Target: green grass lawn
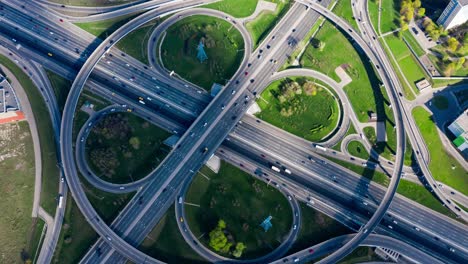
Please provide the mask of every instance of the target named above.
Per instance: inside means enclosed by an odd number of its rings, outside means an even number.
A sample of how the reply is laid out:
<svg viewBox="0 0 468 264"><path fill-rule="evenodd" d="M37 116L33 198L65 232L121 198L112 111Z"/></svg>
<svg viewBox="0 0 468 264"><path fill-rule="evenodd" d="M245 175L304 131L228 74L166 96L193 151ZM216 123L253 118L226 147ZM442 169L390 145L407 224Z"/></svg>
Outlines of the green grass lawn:
<svg viewBox="0 0 468 264"><path fill-rule="evenodd" d="M195 178L185 198L185 202L201 205L198 207L186 205L186 222L190 227L192 232L198 237L205 234L200 241L208 246L209 239L207 234L216 227L217 222L220 218L226 221L227 230L235 242L243 242L247 247L244 251L242 258L250 258L262 256L278 246L283 237L289 232L292 222L292 216L291 209L286 197L282 196L274 187L258 180L248 174L229 164L222 162L220 172L216 174L204 167ZM264 232L260 225L263 220L271 214L273 227L268 232ZM205 177L209 177L209 182Z"/></svg>
<svg viewBox="0 0 468 264"><path fill-rule="evenodd" d="M433 88L438 88L447 86L452 85L457 85L468 84L468 81L466 80L456 80L458 79L452 80L434 79L432 80L433 84Z"/></svg>
<svg viewBox="0 0 468 264"><path fill-rule="evenodd" d="M59 239L51 263L78 263L80 259L84 256L91 245L95 242L98 237L97 233L93 230L84 217L76 204L70 194L67 200L67 205L65 211L63 224Z"/></svg>
<svg viewBox="0 0 468 264"><path fill-rule="evenodd" d="M106 38L115 31L126 23L138 15L133 14L131 15L127 15L106 20L91 22L79 23L75 23L75 25L88 32L102 39Z"/></svg>
<svg viewBox="0 0 468 264"><path fill-rule="evenodd" d="M353 13L352 8L351 1L347 1L339 0L335 6L333 10L333 14L334 13L342 18L346 21L357 31L359 31L359 30L356 19L353 18Z"/></svg>
<svg viewBox="0 0 468 264"><path fill-rule="evenodd" d="M432 101L436 107L436 108L440 110L444 110L448 108L449 104L449 103L448 99L444 96L434 96L432 99Z"/></svg>
<svg viewBox="0 0 468 264"><path fill-rule="evenodd" d="M410 84L413 91L417 93L418 90L415 83L421 80L426 77L424 71L416 60L407 46L404 41L395 36L391 34L387 36L386 35L385 39L391 51L394 55L397 62L400 66L404 75ZM406 85L403 79L400 77L400 81L404 86ZM397 68L394 67L396 72L399 72ZM409 93L409 91L405 91L405 93Z"/></svg>
<svg viewBox="0 0 468 264"><path fill-rule="evenodd" d="M93 110L98 111L102 109L111 104L111 103L104 99L85 90L80 96L77 104L77 108L75 111L73 128L72 135L73 144L75 143L77 134L89 117L89 115L85 112L80 110L81 106L87 101L94 105L94 106Z"/></svg>
<svg viewBox="0 0 468 264"><path fill-rule="evenodd" d="M426 53L414 37L410 30L407 30L403 32L403 36L406 41L411 47L416 54L416 56L420 57L424 55Z"/></svg>
<svg viewBox="0 0 468 264"><path fill-rule="evenodd" d="M99 121L92 129L86 143L86 157L90 166L96 174L104 180L115 183L126 183L138 180L148 175L164 158L169 152L170 148L163 145L163 141L169 137L169 133L139 117L130 113L116 113L108 115ZM132 142L135 139L140 142Z"/></svg>
<svg viewBox="0 0 468 264"><path fill-rule="evenodd" d="M373 27L377 34L379 34L378 25L378 7L379 9L378 1L368 1L368 6L369 16L371 20Z"/></svg>
<svg viewBox="0 0 468 264"><path fill-rule="evenodd" d="M209 8L218 10L226 13L238 18L247 17L251 15L255 10L258 2L258 0L223 0L204 6L205 8Z"/></svg>
<svg viewBox="0 0 468 264"><path fill-rule="evenodd" d="M396 148L396 131L393 127L395 123L392 115L391 114L391 109L387 106L385 106L386 117L385 124L385 132L387 137L387 141L383 142L377 142L377 139L375 129L372 127L364 127L364 134L369 140L374 150L384 158L395 162ZM413 153L409 142L406 139L406 145L404 157L404 165L412 165L412 155Z"/></svg>
<svg viewBox="0 0 468 264"><path fill-rule="evenodd" d="M72 85L72 82L52 72L53 71L46 70L47 74L48 77L51 83L55 96L56 97L58 106L61 112L62 112L68 95L68 93Z"/></svg>
<svg viewBox="0 0 468 264"><path fill-rule="evenodd" d="M399 27L398 22L400 16L399 11L400 0L381 0L382 4L381 21L381 32L384 33L395 30ZM378 24L378 10L379 6L378 1L368 1L369 10L370 14L371 20L377 32Z"/></svg>
<svg viewBox="0 0 468 264"><path fill-rule="evenodd" d="M350 141L348 145L348 151L351 155L364 159L369 159L369 154L366 150L364 146L361 142L353 140L354 141Z"/></svg>
<svg viewBox="0 0 468 264"><path fill-rule="evenodd" d="M98 236L86 220L70 195L67 199L67 204L62 229L52 263L77 263L84 255L98 237ZM124 208L134 195L134 193L120 194L113 194L102 191L92 186L80 175L82 186L91 204L96 211L108 225L112 222L120 211Z"/></svg>
<svg viewBox="0 0 468 264"><path fill-rule="evenodd" d="M351 230L346 227L337 221L318 211L310 207L303 203L300 203L301 213L301 226L300 231L296 240L292 247L288 253L290 254L327 240L334 237L351 233Z"/></svg>
<svg viewBox="0 0 468 264"><path fill-rule="evenodd" d="M257 101L262 111L255 115L265 121L296 135L312 141L319 141L332 131L336 126L338 122L339 109L335 98L328 92L324 89L318 89L316 95L296 95L294 104L292 99L282 104L275 95L279 94L279 87L282 82L287 82L296 81L300 84L305 81L305 78L296 77L289 79L276 81L271 84L262 92L261 97ZM291 105L294 108L292 116L287 116L281 114L281 109Z"/></svg>
<svg viewBox="0 0 468 264"><path fill-rule="evenodd" d="M179 231L175 217L175 211L174 206L172 206L164 215L156 226L146 237L138 248L142 251L149 255L167 263L188 263L195 264L208 263L195 252L192 249L185 241Z"/></svg>
<svg viewBox="0 0 468 264"><path fill-rule="evenodd" d="M382 91L379 85L379 81L372 66L368 63L363 54L359 54L341 32L327 21L315 37L326 44L322 52L311 45L308 46L301 60L301 65L306 68L309 68L320 71L328 75L337 81L340 81L334 70L339 66L343 66L352 79L351 83L347 85L344 89L348 96L352 105L354 111L361 122L367 121L368 117L368 111L372 111L378 113L383 110L383 104Z"/></svg>
<svg viewBox="0 0 468 264"><path fill-rule="evenodd" d="M344 137L343 138L347 136L352 134L356 134L356 131L353 125L353 124L350 123L350 125ZM343 140L341 139L337 144L332 147L332 149L339 151L341 151L341 145Z"/></svg>
<svg viewBox="0 0 468 264"><path fill-rule="evenodd" d="M33 259L35 250L37 246L38 241L30 241L31 236L38 228L31 216L33 200L35 177L35 165L33 144L28 123L24 121L5 124L0 124L0 157L4 157L0 160L0 191L4 196L0 202L0 209L2 213L0 217L0 245L2 263L21 263L28 259ZM22 252L24 252L24 258L20 257Z"/></svg>
<svg viewBox="0 0 468 264"><path fill-rule="evenodd" d="M53 131L48 110L38 89L24 72L14 63L4 56L0 55L0 64L9 69L14 74L21 84L27 95L33 111L38 131L41 148L42 160L42 179L41 202L41 206L50 214L54 215L56 206L56 197L58 192L59 178L59 171L57 165L57 156Z"/></svg>
<svg viewBox="0 0 468 264"><path fill-rule="evenodd" d="M107 224L110 224L115 218L118 214L128 203L133 197L135 193L134 192L130 193L120 194L109 193L98 189L93 186L87 182L80 173L80 177L82 184L82 186L89 200L93 207L96 211Z"/></svg>
<svg viewBox="0 0 468 264"><path fill-rule="evenodd" d="M264 11L257 16L254 20L247 22L246 26L252 38L255 47L257 47L260 43L269 33L280 20L288 11L292 4L289 0L285 1L281 0L269 0L277 4L276 10L273 12L268 11Z"/></svg>
<svg viewBox="0 0 468 264"><path fill-rule="evenodd" d="M430 159L429 168L431 171L432 175L435 179L444 183L456 189L466 195L468 194L468 174L458 162L449 154L445 150L439 137L436 126L431 119L431 114L421 107L413 108L413 116L420 130L429 151Z"/></svg>
<svg viewBox="0 0 468 264"><path fill-rule="evenodd" d="M373 262L373 261L377 262L382 261L382 259L374 253L375 248L371 247L358 247L358 248L354 250L351 254L348 255L339 262L339 264L349 264L358 263Z"/></svg>
<svg viewBox="0 0 468 264"><path fill-rule="evenodd" d="M154 20L144 25L138 29L132 32L118 42L116 45L119 49L136 59L145 64L149 64L147 54L147 50L149 38L153 30L160 22L160 20Z"/></svg>
<svg viewBox="0 0 468 264"><path fill-rule="evenodd" d="M134 2L137 0L49 0L52 2L73 6L94 6L98 7L105 6L110 6L123 4L128 3Z"/></svg>
<svg viewBox="0 0 468 264"><path fill-rule="evenodd" d="M323 17L319 17L318 19L306 35L296 46L294 50L291 54L291 55L287 57L287 59L285 63L281 68L280 70L282 70L290 68L290 67L294 68L297 66L292 66L292 64L296 59L305 47L310 44L311 40L311 39L314 34L319 28L320 25L324 19Z"/></svg>
<svg viewBox="0 0 468 264"><path fill-rule="evenodd" d="M398 187L397 192L402 195L427 207L438 212L452 217L453 219L456 215L450 211L445 207L441 203L435 196L431 194L432 193L422 186L412 182L405 180L401 180Z"/></svg>
<svg viewBox="0 0 468 264"><path fill-rule="evenodd" d="M182 19L173 25L167 30L167 34L162 44L162 61L167 69L172 70L185 79L209 90L213 83L219 83L223 85L232 77L237 70L244 55L244 43L241 34L229 23L221 19L207 16L196 15ZM205 45L205 49L208 59L202 63L197 59L197 46L202 39Z"/></svg>
<svg viewBox="0 0 468 264"><path fill-rule="evenodd" d="M85 89L81 94L78 103L78 107L81 107L81 103L82 104L86 101L87 101L94 105L93 109L95 110L93 111L99 111L112 104L111 102Z"/></svg>

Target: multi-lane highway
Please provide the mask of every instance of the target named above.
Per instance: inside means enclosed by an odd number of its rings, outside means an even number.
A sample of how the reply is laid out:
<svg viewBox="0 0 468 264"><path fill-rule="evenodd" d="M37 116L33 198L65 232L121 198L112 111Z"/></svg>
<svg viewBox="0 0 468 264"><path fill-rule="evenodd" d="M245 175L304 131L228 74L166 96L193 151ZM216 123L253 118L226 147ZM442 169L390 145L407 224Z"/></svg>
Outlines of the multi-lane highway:
<svg viewBox="0 0 468 264"><path fill-rule="evenodd" d="M82 23L106 20L127 15L135 14L162 7L168 4L172 5L176 2L182 1L184 0L141 0L114 6L102 7L71 6L54 3L46 0L38 0L36 2L49 7L48 12L53 12L58 16L71 22L77 22ZM22 4L27 8L30 1L23 0Z"/></svg>
<svg viewBox="0 0 468 264"><path fill-rule="evenodd" d="M114 72L110 71L102 70L103 75L97 75L98 80L102 81L107 77L105 76L111 74ZM194 115L195 117L197 113L188 111L185 111L181 110L180 112L175 114L174 116L182 116L183 114L190 115L192 116L192 120ZM127 84L131 83L131 81L127 81L128 79L125 78L128 78L126 77L131 78L131 75L128 77L130 75L126 75L124 80L126 81L117 82L119 86L123 84ZM135 74L133 73L131 73L133 69L128 67L131 67L129 66L124 66L123 68L122 66L123 72L129 72L130 70L130 74ZM70 53L69 51L64 51L63 57L68 58L66 57L73 59L73 56L70 56ZM132 63L128 65L134 65L135 61L131 61L131 59L127 57L126 59L124 56L124 60L127 60ZM107 58L107 61L108 59L110 63L115 63L114 58L111 59ZM265 86L263 83L256 87L261 87L258 89L260 89ZM33 39L35 34L31 34L31 39ZM274 72L274 69L267 69L267 73L269 70ZM98 65L97 71L99 71L101 70L99 66ZM120 76L115 78L121 78L120 75L116 75L118 74L112 76ZM122 65L122 60L121 62L118 61L117 64L121 63L120 65ZM199 93L194 90L193 89L194 94ZM260 79L256 78L255 82ZM196 105L196 101L193 106L195 107ZM307 25L304 29L300 29L302 30L306 29L307 27ZM143 72L144 70L140 68L141 69L140 71ZM252 92L252 95L255 90L250 92ZM48 32L46 31L45 33L47 34ZM10 26L13 26L11 23ZM57 32L54 33L57 35ZM71 52L72 55L74 53L72 52ZM296 31L300 31L299 29ZM105 48L104 46L101 48ZM151 79L149 79L150 81L151 83ZM48 33L51 35L53 34ZM214 151L214 148L213 150L210 151ZM294 166L294 163L290 163L293 164ZM110 64L108 63L107 63L108 65ZM139 72L138 71L134 71L137 72ZM204 96L202 95L201 95L202 97ZM171 102L170 99L169 102ZM181 111L182 113L182 114L180 113ZM111 54L113 54L112 52ZM76 59L75 57L74 59ZM139 76L138 78L140 78ZM248 83L247 85L249 85ZM243 108L242 110L244 110ZM21 19L21 16L20 17ZM123 58L123 55L122 56ZM120 74L120 71L119 72ZM153 80L154 82L154 79Z"/></svg>
<svg viewBox="0 0 468 264"><path fill-rule="evenodd" d="M141 263L149 261L159 263L156 259L150 258L126 242L103 222L92 207L87 199L79 182L74 161L71 139L72 137L72 124L74 112L78 101L78 96L81 92L87 79L98 62L110 47L134 29L165 13L167 14L179 9L175 6L171 6L150 11L138 17L113 33L107 40L102 42L90 56L85 64L81 69L72 85L64 111L62 124L61 151L65 174L67 178L67 182L78 205L88 221L99 234L107 239L107 243L109 243L116 249L134 262ZM165 192L160 186L162 182L164 175L159 178L155 176L155 180L150 182L139 194L155 190L160 194ZM148 208L156 198L149 195L145 198L149 200L144 203L144 208ZM136 205L135 208L136 223L143 217L138 212L142 208ZM168 157L173 156L178 164L180 158L172 152ZM129 227L122 235L128 235ZM138 228L146 228L139 224ZM148 218L155 218L151 214ZM172 192L168 191L165 196Z"/></svg>
<svg viewBox="0 0 468 264"><path fill-rule="evenodd" d="M433 177L431 172L428 167L429 161L429 152L424 142L424 140L412 115L411 111L402 96L398 96L397 99L402 106L402 110L407 134L412 146L416 153L415 157L424 176L431 186L437 196L442 203L456 214L466 221L468 221L468 213L462 210L439 188L437 183ZM353 8L354 15L361 17L362 23L357 23L362 33L367 32L367 34L363 34L363 36L371 46L375 53L382 58L383 67L386 69L386 72L390 77L392 87L396 92L403 93L403 90L396 74L380 43L376 37L377 33L373 27L367 8L367 0L363 0L359 1L356 1Z"/></svg>
<svg viewBox="0 0 468 264"><path fill-rule="evenodd" d="M166 159L155 172L156 176L155 179L167 179L168 180L156 189L152 182L139 193L135 196L146 195L144 192L149 189L153 192L157 190L156 195L149 195L152 199L152 203L145 207L148 213L140 212L127 223L122 224L126 231L124 235L136 238L131 240L135 241L144 238L144 232L148 232L148 226L152 227L157 220L155 217L161 217L163 212L173 201L175 194L168 194L170 191L178 189L182 181L187 177L193 175L222 141L224 137L223 134L227 134L235 123L231 122L240 119L240 114L246 111L247 103L253 98L252 94L247 94L242 92L239 87L233 87L231 88L225 88L204 111L200 116L208 115L194 122L194 123L179 141L174 151L166 157ZM252 83L243 73L237 73L239 82L243 89L246 90L248 85ZM283 34L277 29L270 34L277 33L276 41L280 40L284 41L288 36ZM138 205L132 204L123 211L123 215L129 215L125 213L137 210ZM226 119L220 128L214 129L214 120L219 121L221 118ZM290 14L287 21L279 24L297 24L298 22L290 23L294 19ZM168 176L160 176L165 170L169 170L169 178L164 178ZM305 27L296 33L305 35L307 31ZM303 11L305 9L296 5L294 8L299 11ZM161 202L155 203L157 196L162 196ZM227 115L227 109L234 107L229 115ZM272 48L272 51L279 51L279 46ZM261 77L265 78L270 74L262 73ZM188 155L179 155L183 151L187 151ZM175 167L170 167L173 165L165 165L166 162L173 163ZM281 49L283 51L291 50L291 47ZM256 61L251 67L255 70ZM252 78L256 75L253 73L248 77ZM135 230L128 227L134 227L138 222ZM154 184L162 184L159 180ZM148 210L151 205L153 210ZM212 132L206 135L206 131ZM216 98L223 98L221 101ZM285 40L283 45L287 45ZM238 98L240 102L235 102ZM148 225L145 221L150 221ZM300 15L304 16L305 12Z"/></svg>

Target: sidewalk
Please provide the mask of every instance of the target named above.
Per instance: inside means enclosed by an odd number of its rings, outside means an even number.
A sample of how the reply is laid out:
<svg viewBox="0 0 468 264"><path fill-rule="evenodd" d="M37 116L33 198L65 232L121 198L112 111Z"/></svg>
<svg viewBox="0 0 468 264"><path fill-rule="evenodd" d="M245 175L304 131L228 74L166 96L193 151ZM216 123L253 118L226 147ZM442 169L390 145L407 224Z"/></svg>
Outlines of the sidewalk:
<svg viewBox="0 0 468 264"><path fill-rule="evenodd" d="M38 132L33 112L28 98L23 88L20 83L10 70L3 66L1 64L0 67L7 76L11 81L11 85L16 93L22 107L23 112L29 124L30 129L33 142L34 153L35 161L35 185L33 205L32 213L32 217L37 217L39 208L42 182L42 161L40 144Z"/></svg>

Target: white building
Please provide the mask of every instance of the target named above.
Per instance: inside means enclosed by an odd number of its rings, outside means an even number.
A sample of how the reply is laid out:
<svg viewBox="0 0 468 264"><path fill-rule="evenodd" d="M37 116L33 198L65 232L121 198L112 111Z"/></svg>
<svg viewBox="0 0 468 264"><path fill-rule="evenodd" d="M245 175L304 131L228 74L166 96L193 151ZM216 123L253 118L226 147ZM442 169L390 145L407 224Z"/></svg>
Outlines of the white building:
<svg viewBox="0 0 468 264"><path fill-rule="evenodd" d="M466 154L467 151L468 153L468 110L464 110L466 111L458 117L453 123L448 126L448 128L453 134L456 138L453 142L458 149L463 153Z"/></svg>
<svg viewBox="0 0 468 264"><path fill-rule="evenodd" d="M445 29L449 29L462 24L468 20L468 0L451 0L437 21L437 23L443 25Z"/></svg>

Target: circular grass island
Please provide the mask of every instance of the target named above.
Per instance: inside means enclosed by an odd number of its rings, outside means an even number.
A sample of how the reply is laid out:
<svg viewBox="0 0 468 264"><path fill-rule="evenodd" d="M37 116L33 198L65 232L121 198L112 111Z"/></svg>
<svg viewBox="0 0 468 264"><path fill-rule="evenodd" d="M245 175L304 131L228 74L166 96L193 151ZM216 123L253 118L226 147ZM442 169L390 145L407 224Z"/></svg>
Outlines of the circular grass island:
<svg viewBox="0 0 468 264"><path fill-rule="evenodd" d="M286 197L275 188L257 179L226 162L222 162L218 175L205 167L201 169L199 174L193 180L184 199L185 205L186 222L195 236L208 248L218 254L229 258L252 259L268 254L283 242L292 227L292 209ZM210 243L210 233L217 228L219 220L223 220L226 228L222 228L222 232L226 237L231 246L226 250L215 250ZM272 226L266 233L260 225L268 216L272 216L271 222ZM243 243L246 247L238 258L235 254L236 243Z"/></svg>
<svg viewBox="0 0 468 264"><path fill-rule="evenodd" d="M339 109L337 100L333 94L322 85L309 78L301 77L291 77L272 82L262 93L257 103L262 111L255 115L261 119L273 125L305 139L310 141L319 142L333 132L337 126L339 119Z"/></svg>
<svg viewBox="0 0 468 264"><path fill-rule="evenodd" d="M160 55L165 68L176 73L183 78L209 91L213 83L218 83L223 85L234 75L241 63L244 55L244 42L242 36L239 31L228 22L218 18L202 15L195 15L182 19L169 27L162 43ZM202 62L197 58L198 52L197 48L201 41L204 46L204 50L207 56L206 60Z"/></svg>
<svg viewBox="0 0 468 264"><path fill-rule="evenodd" d="M160 163L169 152L170 148L164 145L163 141L168 138L171 134L133 114L124 112L126 113L114 113L107 115L98 121L93 127L86 141L85 155L88 164L91 169L97 176L106 181L113 183L120 184L132 182L145 177Z"/></svg>

